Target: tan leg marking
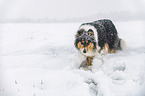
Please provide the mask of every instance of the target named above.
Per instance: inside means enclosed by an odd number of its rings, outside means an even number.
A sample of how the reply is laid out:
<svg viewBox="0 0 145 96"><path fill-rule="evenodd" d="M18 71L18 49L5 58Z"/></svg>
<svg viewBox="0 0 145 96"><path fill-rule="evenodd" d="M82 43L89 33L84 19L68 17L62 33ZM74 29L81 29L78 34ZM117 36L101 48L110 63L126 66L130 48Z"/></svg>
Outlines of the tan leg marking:
<svg viewBox="0 0 145 96"><path fill-rule="evenodd" d="M103 46L104 52L105 53L109 53L110 52L109 47L109 46L106 42L104 48Z"/></svg>
<svg viewBox="0 0 145 96"><path fill-rule="evenodd" d="M116 50L113 49L109 52L112 53L116 53Z"/></svg>
<svg viewBox="0 0 145 96"><path fill-rule="evenodd" d="M92 66L92 63L93 57L87 57L87 62L88 66Z"/></svg>

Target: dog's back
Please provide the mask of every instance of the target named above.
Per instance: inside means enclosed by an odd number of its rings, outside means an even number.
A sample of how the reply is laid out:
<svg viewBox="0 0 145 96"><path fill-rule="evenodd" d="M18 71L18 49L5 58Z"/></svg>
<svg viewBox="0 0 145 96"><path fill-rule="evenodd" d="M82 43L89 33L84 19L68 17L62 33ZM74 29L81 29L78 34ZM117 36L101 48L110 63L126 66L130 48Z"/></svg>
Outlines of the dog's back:
<svg viewBox="0 0 145 96"><path fill-rule="evenodd" d="M112 22L111 20L107 19L101 19L103 20L99 20L89 23L84 23L80 26L85 25L90 25L95 27L97 31L96 30L98 37L97 35L98 40L98 44L101 48L101 50L104 46L106 42L109 46L109 49L112 50L112 49L117 50L122 50L124 45L121 44L125 42L124 41L118 37L118 33L116 28L115 27L115 26Z"/></svg>
<svg viewBox="0 0 145 96"><path fill-rule="evenodd" d="M102 24L105 28L106 31L105 32L107 40L108 46L109 44L109 49L120 50L124 50L126 46L125 41L120 38L119 38L117 30L115 26L112 21L108 19L103 19L105 20L99 20L94 22L98 22L102 23Z"/></svg>

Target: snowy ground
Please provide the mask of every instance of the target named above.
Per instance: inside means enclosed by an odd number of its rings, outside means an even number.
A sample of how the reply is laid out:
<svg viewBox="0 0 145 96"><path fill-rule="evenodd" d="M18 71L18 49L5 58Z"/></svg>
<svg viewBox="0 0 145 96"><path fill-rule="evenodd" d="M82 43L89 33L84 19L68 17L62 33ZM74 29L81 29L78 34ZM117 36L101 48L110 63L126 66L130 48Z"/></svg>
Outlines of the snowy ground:
<svg viewBox="0 0 145 96"><path fill-rule="evenodd" d="M75 49L74 45L74 36L78 27L82 23L75 23L41 24L37 24L33 23L29 24L21 23L23 24L0 24L0 48L1 52L0 73L0 96L145 96L145 27L144 29L145 23L144 21L134 21L130 22L114 22L117 28L120 37L126 41L128 48L127 50L122 52L118 52L114 54L108 54L103 56L99 55L94 59L93 64L92 71L86 71L82 69L78 69L79 64L84 60L84 57Z"/></svg>

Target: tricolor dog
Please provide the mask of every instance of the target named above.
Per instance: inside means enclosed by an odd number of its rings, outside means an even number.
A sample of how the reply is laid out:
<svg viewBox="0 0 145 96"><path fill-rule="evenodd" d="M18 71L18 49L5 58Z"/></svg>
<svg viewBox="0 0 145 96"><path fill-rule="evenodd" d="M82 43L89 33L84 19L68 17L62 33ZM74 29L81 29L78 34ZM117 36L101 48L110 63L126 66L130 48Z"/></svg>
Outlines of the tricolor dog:
<svg viewBox="0 0 145 96"><path fill-rule="evenodd" d="M87 57L87 66L91 66L92 64L93 57L97 55L97 53L100 53L103 49L103 52L108 53L114 53L118 50L122 50L124 48L125 44L125 42L121 39L118 37L118 35L117 31L114 25L111 20L105 19L101 20L98 20L93 22L87 23L83 23L79 28L75 37L75 46L83 55Z"/></svg>

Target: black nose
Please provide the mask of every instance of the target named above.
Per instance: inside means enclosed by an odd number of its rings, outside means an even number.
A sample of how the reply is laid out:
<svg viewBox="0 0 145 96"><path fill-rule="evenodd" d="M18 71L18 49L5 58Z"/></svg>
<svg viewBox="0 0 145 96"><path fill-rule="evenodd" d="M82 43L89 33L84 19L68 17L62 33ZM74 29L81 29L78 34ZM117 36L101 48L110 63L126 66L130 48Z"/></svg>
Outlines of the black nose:
<svg viewBox="0 0 145 96"><path fill-rule="evenodd" d="M86 50L84 48L83 53L86 53Z"/></svg>

